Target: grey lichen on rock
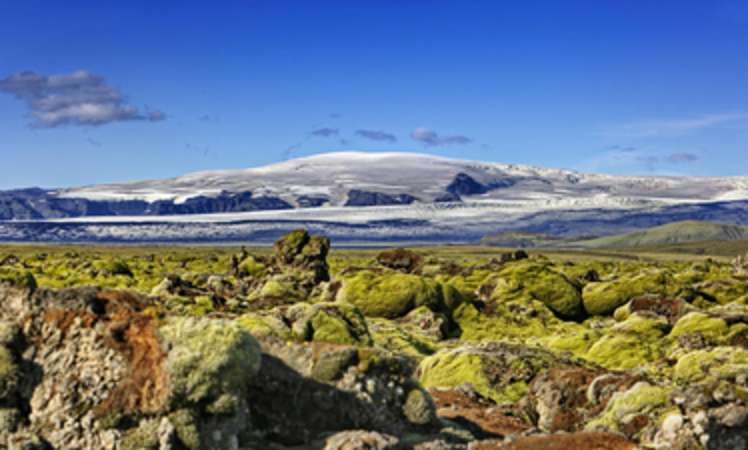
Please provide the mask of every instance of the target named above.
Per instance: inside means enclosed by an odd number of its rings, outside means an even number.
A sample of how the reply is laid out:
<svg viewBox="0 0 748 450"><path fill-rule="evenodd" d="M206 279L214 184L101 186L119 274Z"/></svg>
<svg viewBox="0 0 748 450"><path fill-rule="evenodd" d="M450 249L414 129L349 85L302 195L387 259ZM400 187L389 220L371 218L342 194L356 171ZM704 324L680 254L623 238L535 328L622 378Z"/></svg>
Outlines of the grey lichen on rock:
<svg viewBox="0 0 748 450"><path fill-rule="evenodd" d="M169 348L167 360L167 368L169 375L170 396L172 405L208 404L219 399L226 394L240 396L259 369L261 359L259 345L251 335L237 323L232 321L174 317L169 319L159 330Z"/></svg>
<svg viewBox="0 0 748 450"><path fill-rule="evenodd" d="M430 395L423 388L417 387L410 390L407 395L403 408L403 412L406 418L412 423L416 425L428 425L434 423L437 419L434 403Z"/></svg>

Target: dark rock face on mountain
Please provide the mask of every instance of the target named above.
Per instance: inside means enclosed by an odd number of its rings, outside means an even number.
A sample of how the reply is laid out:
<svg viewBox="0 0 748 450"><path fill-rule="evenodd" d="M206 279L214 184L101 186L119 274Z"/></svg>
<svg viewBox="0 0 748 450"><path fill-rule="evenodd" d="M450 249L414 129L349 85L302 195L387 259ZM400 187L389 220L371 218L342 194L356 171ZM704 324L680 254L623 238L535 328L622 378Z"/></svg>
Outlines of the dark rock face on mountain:
<svg viewBox="0 0 748 450"><path fill-rule="evenodd" d="M0 220L31 220L91 216L124 216L190 214L198 214L263 210L289 209L293 206L281 199L274 197L254 197L251 192L230 193L225 192L215 197L199 196L188 199L180 204L170 200L162 200L151 202L140 200L108 201L91 200L78 198L65 198L56 196L54 192L36 188L27 189L0 192Z"/></svg>
<svg viewBox="0 0 748 450"><path fill-rule="evenodd" d="M322 196L312 196L302 195L297 198L296 201L299 207L303 208L318 207L322 206L327 203L329 203L329 198Z"/></svg>
<svg viewBox="0 0 748 450"><path fill-rule="evenodd" d="M487 184L482 184L469 175L464 173L458 173L450 184L446 188L447 193L456 196L458 200L462 196L477 195L484 194L492 190L511 187L515 184L515 180L508 178L497 179ZM451 201L449 200L439 200L442 201Z"/></svg>
<svg viewBox="0 0 748 450"><path fill-rule="evenodd" d="M449 192L445 192L445 193L435 198L434 201L436 203L442 203L461 202L462 200L460 196L456 194Z"/></svg>
<svg viewBox="0 0 748 450"><path fill-rule="evenodd" d="M344 206L368 206L391 205L411 204L419 199L409 194L390 195L378 192L374 192L359 190L351 190L348 194L348 198Z"/></svg>
<svg viewBox="0 0 748 450"><path fill-rule="evenodd" d="M482 194L488 192L488 188L477 181L465 173L459 173L450 184L446 188L447 192L456 195L471 195Z"/></svg>

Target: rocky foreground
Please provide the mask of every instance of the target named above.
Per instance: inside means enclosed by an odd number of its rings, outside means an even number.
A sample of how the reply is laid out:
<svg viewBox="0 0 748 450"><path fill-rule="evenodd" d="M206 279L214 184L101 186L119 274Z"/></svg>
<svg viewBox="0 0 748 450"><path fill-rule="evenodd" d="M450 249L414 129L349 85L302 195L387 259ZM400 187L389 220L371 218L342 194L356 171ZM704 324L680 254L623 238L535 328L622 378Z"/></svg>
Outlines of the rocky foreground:
<svg viewBox="0 0 748 450"><path fill-rule="evenodd" d="M329 267L329 240L297 231L276 242L272 255L239 254L208 259L149 254L138 257L88 259L72 251L58 257L44 253L25 257L8 255L0 261L0 448L21 449L585 449L748 449L748 264L742 258L731 263L610 261L560 262L519 252L484 262L422 255L402 250L383 251L375 260L364 259Z"/></svg>

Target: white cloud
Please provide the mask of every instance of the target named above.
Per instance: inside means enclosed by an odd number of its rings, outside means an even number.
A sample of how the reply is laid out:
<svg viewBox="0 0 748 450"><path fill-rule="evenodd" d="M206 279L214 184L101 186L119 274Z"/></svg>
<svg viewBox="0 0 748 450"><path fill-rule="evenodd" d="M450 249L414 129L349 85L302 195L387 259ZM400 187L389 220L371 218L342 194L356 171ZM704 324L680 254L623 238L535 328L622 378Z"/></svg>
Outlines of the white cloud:
<svg viewBox="0 0 748 450"><path fill-rule="evenodd" d="M145 120L153 122L163 120L167 117L163 112L155 110L142 113L135 107L128 104L119 90L106 84L103 77L80 70L67 75L42 75L29 71L14 74L0 81L0 92L5 92L25 101L34 120L31 124L33 127L48 128L64 125L101 125L118 121Z"/></svg>

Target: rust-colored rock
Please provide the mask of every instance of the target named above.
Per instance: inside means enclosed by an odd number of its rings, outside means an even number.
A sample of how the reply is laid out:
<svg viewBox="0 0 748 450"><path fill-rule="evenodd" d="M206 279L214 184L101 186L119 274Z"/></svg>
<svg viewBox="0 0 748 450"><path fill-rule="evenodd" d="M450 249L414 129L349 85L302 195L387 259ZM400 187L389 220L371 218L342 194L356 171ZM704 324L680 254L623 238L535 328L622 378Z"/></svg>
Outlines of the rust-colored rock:
<svg viewBox="0 0 748 450"><path fill-rule="evenodd" d="M405 249L398 249L386 250L379 253L376 258L378 263L382 266L407 273L411 273L417 269L422 263L422 257L416 253Z"/></svg>
<svg viewBox="0 0 748 450"><path fill-rule="evenodd" d="M437 415L461 423L470 427L478 427L488 436L501 437L527 430L530 426L518 418L503 412L487 401L480 398L476 394L460 389L432 389L430 392L437 408Z"/></svg>
<svg viewBox="0 0 748 450"><path fill-rule="evenodd" d="M637 448L634 443L616 434L597 432L581 432L575 433L521 437L509 443L481 443L471 446L471 450L634 450Z"/></svg>

